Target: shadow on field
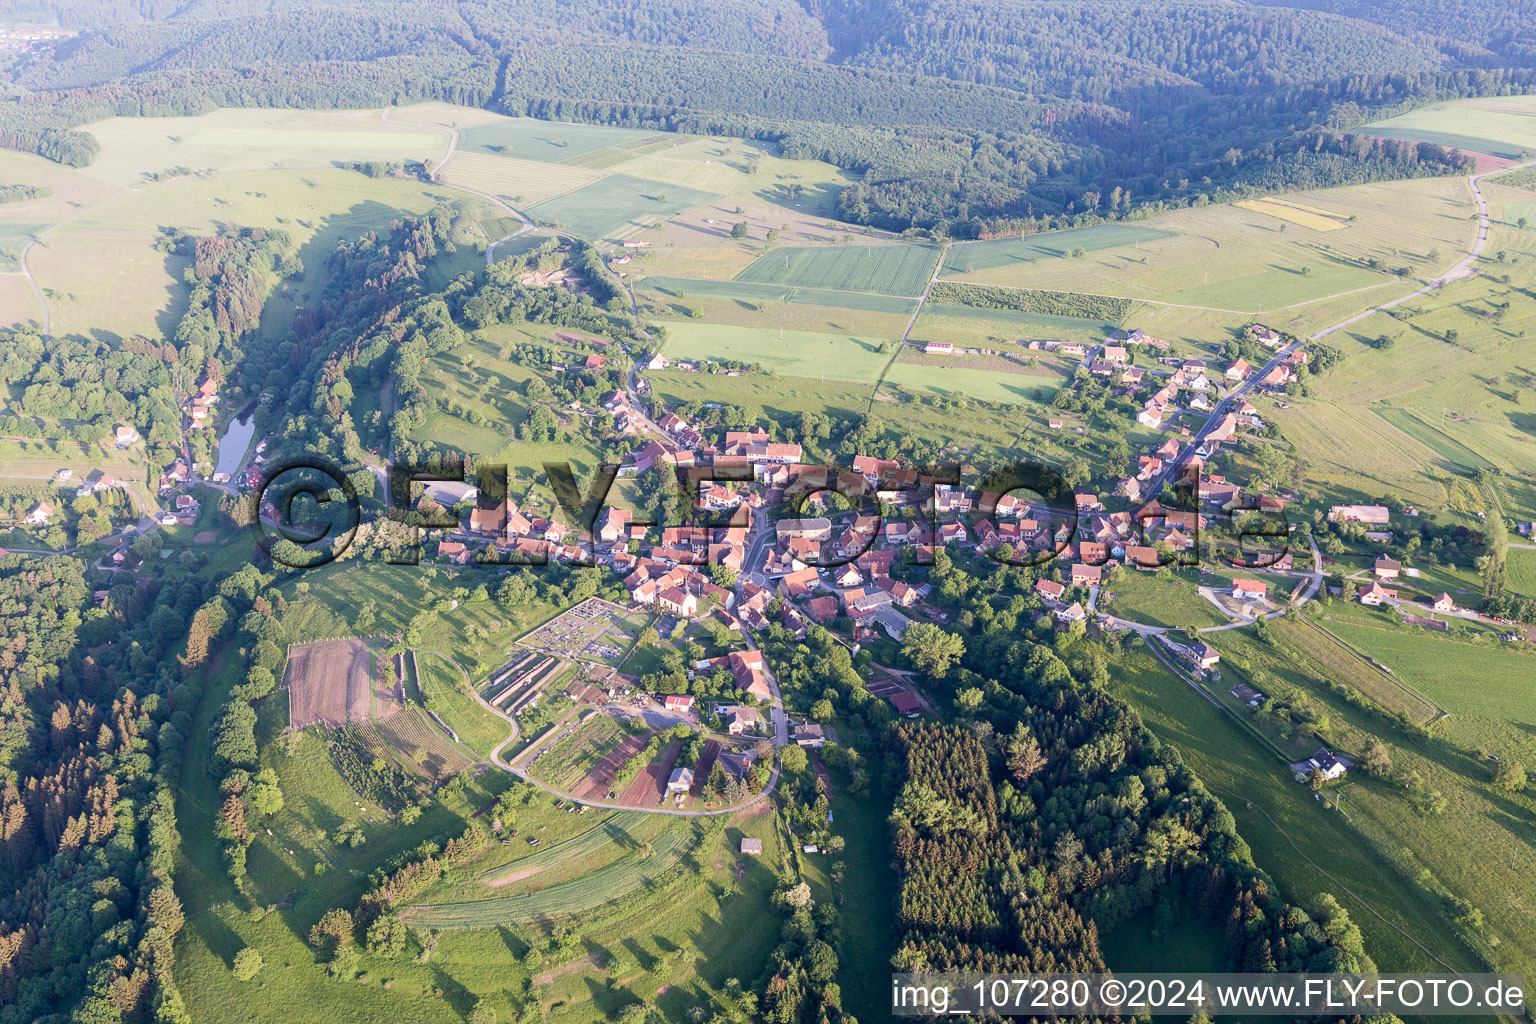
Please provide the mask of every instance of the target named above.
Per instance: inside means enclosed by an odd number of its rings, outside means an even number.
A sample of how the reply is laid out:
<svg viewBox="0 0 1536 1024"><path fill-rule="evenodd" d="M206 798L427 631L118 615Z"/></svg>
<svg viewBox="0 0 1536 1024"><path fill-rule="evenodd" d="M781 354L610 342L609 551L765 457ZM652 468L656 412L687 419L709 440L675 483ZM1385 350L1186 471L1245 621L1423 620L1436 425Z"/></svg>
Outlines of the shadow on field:
<svg viewBox="0 0 1536 1024"><path fill-rule="evenodd" d="M246 946L245 941L223 922L216 911L211 909L204 913L191 915L188 920L192 928L210 951L222 961L227 968L232 968L235 955Z"/></svg>

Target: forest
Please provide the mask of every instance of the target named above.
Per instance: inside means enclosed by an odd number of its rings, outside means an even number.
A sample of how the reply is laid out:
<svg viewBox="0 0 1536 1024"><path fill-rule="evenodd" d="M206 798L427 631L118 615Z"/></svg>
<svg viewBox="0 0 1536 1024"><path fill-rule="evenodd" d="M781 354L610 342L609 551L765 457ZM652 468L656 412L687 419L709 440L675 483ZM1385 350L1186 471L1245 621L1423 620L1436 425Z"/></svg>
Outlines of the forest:
<svg viewBox="0 0 1536 1024"><path fill-rule="evenodd" d="M1173 205L1219 201L1258 190L1309 188L1458 171L1465 159L1434 144L1379 144L1348 131L1369 120L1438 99L1528 91L1535 75L1527 48L1509 38L1508 19L1490 0L1410 12L1406 5L1184 3L1173 9L1091 0L1019 4L946 0L837 0L805 6L786 0L736 0L702 9L698 0L592 3L575 14L546 0L468 0L429 6L382 0L344 9L284 2L259 12L244 0L212 0L188 7L141 3L112 18L98 5L60 0L7 0L0 11L54 20L81 33L0 66L27 93L0 100L0 144L80 167L95 158L96 141L79 127L101 117L195 114L220 106L362 107L433 99L520 115L734 135L777 143L787 156L826 159L863 177L841 200L840 215L857 223L964 238L1078 224Z"/></svg>

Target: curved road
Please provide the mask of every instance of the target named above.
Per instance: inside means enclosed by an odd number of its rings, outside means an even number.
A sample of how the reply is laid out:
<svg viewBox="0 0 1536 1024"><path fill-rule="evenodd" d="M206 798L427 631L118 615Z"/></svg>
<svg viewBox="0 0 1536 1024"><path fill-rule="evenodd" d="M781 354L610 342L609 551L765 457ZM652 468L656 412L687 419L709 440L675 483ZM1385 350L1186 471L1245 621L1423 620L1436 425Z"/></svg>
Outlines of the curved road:
<svg viewBox="0 0 1536 1024"><path fill-rule="evenodd" d="M712 810L684 810L672 808L648 808L576 797L537 779L518 763L539 748L536 741L509 761L503 755L503 751L519 738L520 732L516 720L488 702L477 691L467 670L452 657L443 652L426 648L407 648L413 652L420 651L438 656L458 669L472 697L485 708L507 722L511 730L510 735L492 750L489 758L495 766L555 797L581 805L607 810L620 810L679 817L707 817L733 813L753 806L770 796L776 787L780 772L775 761L770 777L762 791L745 801L731 806ZM546 735L555 736L560 728L582 712L578 706L553 725Z"/></svg>
<svg viewBox="0 0 1536 1024"><path fill-rule="evenodd" d="M431 172L431 179L436 184L470 194L489 201L519 221L522 225L518 230L488 243L485 255L487 267L493 264L495 250L498 246L535 228L534 224L520 211L496 195L441 180L440 173L457 153L458 133L454 127L432 124L417 124L418 127L435 128L447 131L450 137L446 155ZM390 121L389 114L392 107L385 107L380 112L381 120Z"/></svg>

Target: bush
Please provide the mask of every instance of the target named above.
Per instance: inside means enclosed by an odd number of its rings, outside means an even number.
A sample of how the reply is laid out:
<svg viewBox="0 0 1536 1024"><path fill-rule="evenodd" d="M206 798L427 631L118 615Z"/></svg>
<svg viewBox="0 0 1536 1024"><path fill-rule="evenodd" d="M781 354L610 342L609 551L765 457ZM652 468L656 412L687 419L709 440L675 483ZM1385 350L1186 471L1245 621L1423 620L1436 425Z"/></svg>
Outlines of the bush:
<svg viewBox="0 0 1536 1024"><path fill-rule="evenodd" d="M233 961L233 972L240 981L250 981L260 972L264 964L261 954L253 948L245 947L236 954Z"/></svg>

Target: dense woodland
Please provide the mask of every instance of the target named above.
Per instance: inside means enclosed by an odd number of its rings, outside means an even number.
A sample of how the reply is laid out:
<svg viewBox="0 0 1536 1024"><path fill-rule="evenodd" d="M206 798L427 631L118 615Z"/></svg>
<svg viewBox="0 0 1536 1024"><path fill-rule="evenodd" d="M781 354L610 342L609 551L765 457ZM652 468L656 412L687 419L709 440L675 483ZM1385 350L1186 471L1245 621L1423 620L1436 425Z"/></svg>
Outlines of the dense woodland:
<svg viewBox="0 0 1536 1024"><path fill-rule="evenodd" d="M78 126L105 116L200 113L218 106L351 107L437 99L515 114L732 134L775 142L787 155L824 158L863 176L863 187L845 194L840 213L860 223L970 238L1127 215L1138 209L1224 199L1247 191L1304 188L1455 171L1462 159L1434 145L1382 146L1346 133L1366 120L1433 99L1529 90L1536 61L1511 10L1489 0L1417 10L1419 5L1182 3L1172 8L1098 0L1024 4L951 0L777 0L596 2L573 9L544 0L464 0L428 6L389 0L343 5L207 0L189 5L103 5L67 0L5 0L0 15L56 20L80 35L18 55L2 72L26 93L0 102L0 143L78 166L95 158L96 140Z"/></svg>

